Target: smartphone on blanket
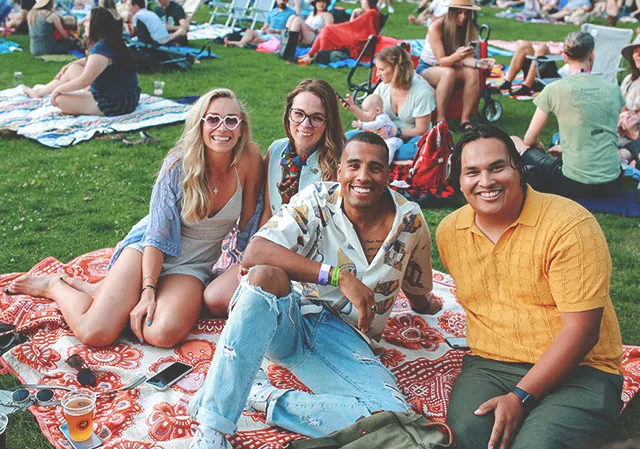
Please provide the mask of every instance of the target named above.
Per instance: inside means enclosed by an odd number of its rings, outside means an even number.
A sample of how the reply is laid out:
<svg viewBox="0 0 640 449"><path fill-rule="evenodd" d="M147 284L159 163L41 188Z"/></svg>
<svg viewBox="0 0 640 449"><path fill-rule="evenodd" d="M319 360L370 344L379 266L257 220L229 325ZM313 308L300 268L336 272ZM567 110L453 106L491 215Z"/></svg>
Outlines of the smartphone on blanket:
<svg viewBox="0 0 640 449"><path fill-rule="evenodd" d="M94 449L102 445L101 439L93 431L91 436L88 440L77 442L72 440L69 434L68 427L66 423L58 427L59 429L74 449Z"/></svg>
<svg viewBox="0 0 640 449"><path fill-rule="evenodd" d="M146 383L161 391L165 390L185 376L193 370L192 366L179 362L174 362L153 376L146 380Z"/></svg>
<svg viewBox="0 0 640 449"><path fill-rule="evenodd" d="M446 340L445 341L450 347L454 349L467 350L469 349L466 337L448 337L444 339Z"/></svg>

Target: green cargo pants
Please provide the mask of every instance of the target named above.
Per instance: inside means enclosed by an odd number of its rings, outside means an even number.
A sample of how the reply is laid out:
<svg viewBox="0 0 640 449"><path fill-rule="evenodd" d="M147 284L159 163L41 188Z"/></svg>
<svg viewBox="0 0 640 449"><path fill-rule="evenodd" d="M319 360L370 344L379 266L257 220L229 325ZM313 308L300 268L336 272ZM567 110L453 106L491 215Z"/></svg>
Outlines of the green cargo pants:
<svg viewBox="0 0 640 449"><path fill-rule="evenodd" d="M526 417L510 449L585 449L595 447L611 437L621 406L622 376L612 374L587 366L580 366L561 386L542 399L539 403ZM533 365L524 363L506 363L468 355L463 358L462 372L453 387L446 420L458 434L458 449L487 449L494 421L494 415L477 416L473 413L480 405L491 398L509 393Z"/></svg>

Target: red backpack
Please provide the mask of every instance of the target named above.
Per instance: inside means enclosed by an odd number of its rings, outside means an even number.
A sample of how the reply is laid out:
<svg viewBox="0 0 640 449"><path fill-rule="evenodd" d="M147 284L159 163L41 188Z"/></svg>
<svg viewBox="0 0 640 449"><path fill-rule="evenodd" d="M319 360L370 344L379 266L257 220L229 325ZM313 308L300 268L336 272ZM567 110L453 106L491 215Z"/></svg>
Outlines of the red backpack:
<svg viewBox="0 0 640 449"><path fill-rule="evenodd" d="M453 139L446 122L440 122L419 140L417 144L418 149L414 157L413 164L409 171L406 181L409 187L396 189L406 197L418 203L423 207L438 205L442 206L451 204L453 200L454 190L448 183L446 179L447 167L454 144Z"/></svg>

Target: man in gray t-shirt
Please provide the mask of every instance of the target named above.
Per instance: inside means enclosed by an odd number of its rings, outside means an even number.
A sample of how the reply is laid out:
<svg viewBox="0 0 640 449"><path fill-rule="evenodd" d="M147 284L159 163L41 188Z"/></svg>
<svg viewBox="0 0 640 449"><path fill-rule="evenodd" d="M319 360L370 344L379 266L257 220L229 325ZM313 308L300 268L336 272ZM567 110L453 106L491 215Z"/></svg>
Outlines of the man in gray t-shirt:
<svg viewBox="0 0 640 449"><path fill-rule="evenodd" d="M624 102L618 86L590 73L593 62L594 41L591 34L583 32L570 33L565 42L564 59L569 66L571 75L546 87L534 101L537 107L525 136L522 152L530 172L526 179L536 190L574 197L610 196L618 192L620 169L617 147L617 131L618 117ZM552 112L559 122L561 145L550 150L563 154L561 158L555 158L536 148L526 148L535 145Z"/></svg>

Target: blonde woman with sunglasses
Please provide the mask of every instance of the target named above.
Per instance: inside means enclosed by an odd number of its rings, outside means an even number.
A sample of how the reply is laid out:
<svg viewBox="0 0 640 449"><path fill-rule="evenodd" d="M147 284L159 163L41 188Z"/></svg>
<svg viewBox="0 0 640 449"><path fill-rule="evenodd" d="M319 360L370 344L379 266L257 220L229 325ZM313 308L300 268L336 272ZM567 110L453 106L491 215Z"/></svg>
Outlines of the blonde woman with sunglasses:
<svg viewBox="0 0 640 449"><path fill-rule="evenodd" d="M315 182L337 180L337 170L344 143L344 137L335 90L327 81L314 79L304 79L287 97L283 120L283 124L287 137L276 140L271 144L265 157L266 170L265 189L265 205L260 224L264 224L271 216L279 211L282 204L288 204L290 198L301 190ZM239 274L240 266L236 265L211 283L204 293L205 305L214 316L226 316L230 300L239 283Z"/></svg>
<svg viewBox="0 0 640 449"><path fill-rule="evenodd" d="M49 298L56 302L75 336L88 346L105 346L114 342L128 325L139 340L160 347L171 347L186 337L200 315L204 289L213 278L211 267L220 255L222 241L238 221L241 232L251 226L250 219L255 213L263 180L263 161L257 145L251 142L250 122L244 108L230 89L216 89L202 96L189 111L181 138L165 159L152 192L149 214L136 225L116 249L105 278L97 287L59 274L48 276L22 276L11 284L9 292Z"/></svg>

